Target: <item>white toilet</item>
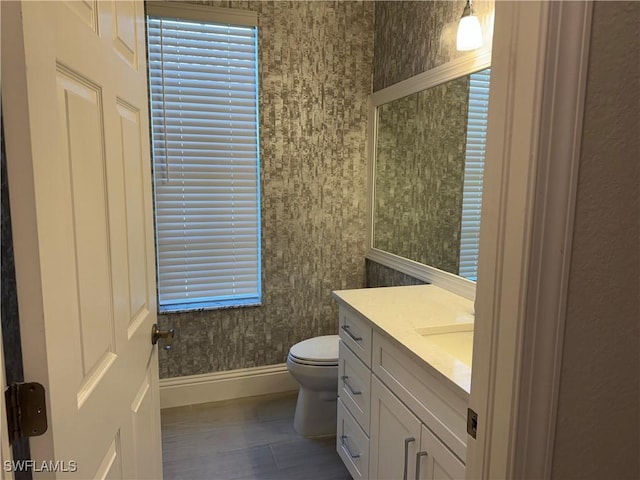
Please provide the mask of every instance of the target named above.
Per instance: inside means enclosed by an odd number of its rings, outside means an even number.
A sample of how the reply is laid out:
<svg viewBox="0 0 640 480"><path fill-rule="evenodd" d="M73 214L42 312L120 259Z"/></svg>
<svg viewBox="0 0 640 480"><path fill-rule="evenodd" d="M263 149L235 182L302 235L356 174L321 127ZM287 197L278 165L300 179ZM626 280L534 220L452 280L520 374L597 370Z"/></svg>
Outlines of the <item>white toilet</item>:
<svg viewBox="0 0 640 480"><path fill-rule="evenodd" d="M338 377L338 353L339 335L329 335L311 338L300 342L291 347L287 359L288 370L300 385L294 419L294 430L305 437L311 437L332 435L336 434L336 424Z"/></svg>

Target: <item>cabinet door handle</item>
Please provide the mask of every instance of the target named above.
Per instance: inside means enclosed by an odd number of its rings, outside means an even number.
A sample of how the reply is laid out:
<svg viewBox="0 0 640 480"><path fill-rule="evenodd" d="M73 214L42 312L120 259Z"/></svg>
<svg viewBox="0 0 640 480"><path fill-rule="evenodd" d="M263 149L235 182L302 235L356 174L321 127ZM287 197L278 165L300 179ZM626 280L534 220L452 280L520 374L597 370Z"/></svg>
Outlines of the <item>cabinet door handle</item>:
<svg viewBox="0 0 640 480"><path fill-rule="evenodd" d="M360 458L360 454L353 454L346 440L349 437L345 435L341 435L341 444L343 447L347 452L352 459Z"/></svg>
<svg viewBox="0 0 640 480"><path fill-rule="evenodd" d="M350 330L350 326L348 325L344 325L341 327L351 339L357 342L358 342L362 341L362 337L356 337Z"/></svg>
<svg viewBox="0 0 640 480"><path fill-rule="evenodd" d="M420 480L420 473L421 459L424 455L424 457L428 456L428 453L426 451L422 451L417 453L416 458L416 473L415 480Z"/></svg>
<svg viewBox="0 0 640 480"><path fill-rule="evenodd" d="M352 387L348 381L349 376L344 375L340 377L343 381L345 386L348 388L352 395L361 395L362 392L360 391L355 391Z"/></svg>
<svg viewBox="0 0 640 480"><path fill-rule="evenodd" d="M403 476L403 480L407 480L408 470L408 448L410 443L415 441L415 437L409 437L404 440L404 465Z"/></svg>

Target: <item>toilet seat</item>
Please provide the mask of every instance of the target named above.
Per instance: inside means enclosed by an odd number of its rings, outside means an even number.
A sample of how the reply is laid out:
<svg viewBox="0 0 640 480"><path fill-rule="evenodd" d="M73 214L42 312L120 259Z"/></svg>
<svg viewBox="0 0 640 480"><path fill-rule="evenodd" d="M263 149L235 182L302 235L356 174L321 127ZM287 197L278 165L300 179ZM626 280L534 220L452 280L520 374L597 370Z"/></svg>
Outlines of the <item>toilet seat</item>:
<svg viewBox="0 0 640 480"><path fill-rule="evenodd" d="M289 352L289 359L295 363L304 365L321 366L338 366L338 353L339 335L326 335L312 338L302 341L292 346Z"/></svg>
<svg viewBox="0 0 640 480"><path fill-rule="evenodd" d="M305 359L300 359L290 354L289 355L289 360L296 364L312 366L325 366L334 367L338 365L338 361L330 361L324 362Z"/></svg>

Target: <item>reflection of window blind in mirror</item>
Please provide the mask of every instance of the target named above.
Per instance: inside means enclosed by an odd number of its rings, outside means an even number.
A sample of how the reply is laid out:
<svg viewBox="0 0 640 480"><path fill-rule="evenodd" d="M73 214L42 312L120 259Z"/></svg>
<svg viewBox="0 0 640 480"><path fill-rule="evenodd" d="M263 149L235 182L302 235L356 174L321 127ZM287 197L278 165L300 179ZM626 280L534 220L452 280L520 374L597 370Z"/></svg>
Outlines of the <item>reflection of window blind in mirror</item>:
<svg viewBox="0 0 640 480"><path fill-rule="evenodd" d="M486 138L490 75L490 68L470 75L470 84L468 118L465 157L465 165L461 230L461 244L459 274L464 277L474 281L477 279L477 268L479 245L482 193L482 184L486 143Z"/></svg>

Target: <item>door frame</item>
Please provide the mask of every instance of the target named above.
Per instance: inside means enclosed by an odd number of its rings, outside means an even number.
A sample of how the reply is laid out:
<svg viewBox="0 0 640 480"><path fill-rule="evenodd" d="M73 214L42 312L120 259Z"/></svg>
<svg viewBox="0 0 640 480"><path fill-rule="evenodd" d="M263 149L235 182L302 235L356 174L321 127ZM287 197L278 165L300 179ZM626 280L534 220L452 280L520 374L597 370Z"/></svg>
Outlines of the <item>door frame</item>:
<svg viewBox="0 0 640 480"><path fill-rule="evenodd" d="M551 478L568 284L591 26L593 2L496 2L496 16L493 43L492 76L486 158L484 185L471 392L469 405L478 415L477 439L468 438L466 478Z"/></svg>

